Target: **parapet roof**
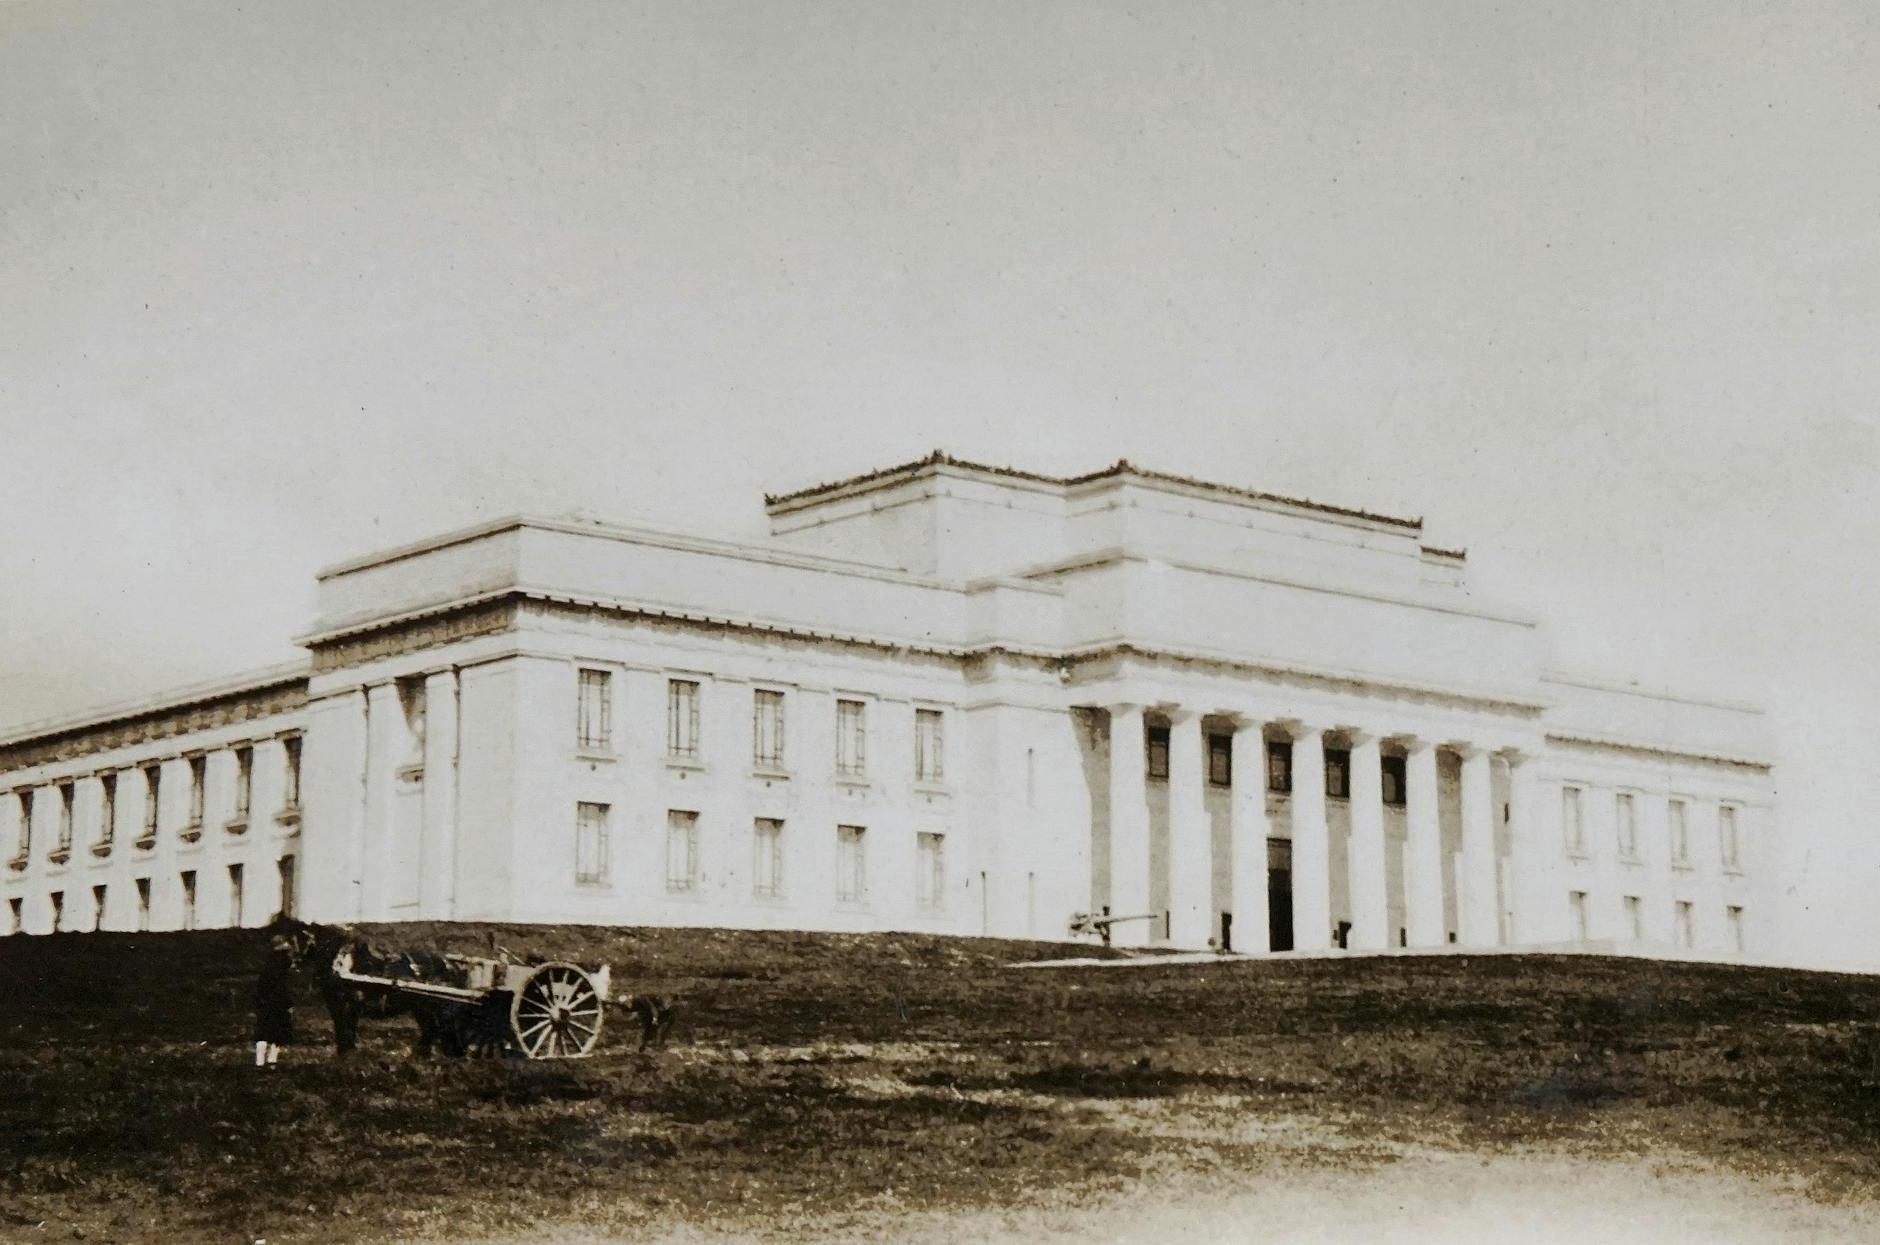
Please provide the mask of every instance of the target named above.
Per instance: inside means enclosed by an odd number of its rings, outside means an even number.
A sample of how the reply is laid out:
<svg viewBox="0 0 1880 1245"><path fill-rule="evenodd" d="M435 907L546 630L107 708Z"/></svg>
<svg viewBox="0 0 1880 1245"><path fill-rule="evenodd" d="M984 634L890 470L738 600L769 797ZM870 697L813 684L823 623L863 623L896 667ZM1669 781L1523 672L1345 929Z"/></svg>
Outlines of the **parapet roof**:
<svg viewBox="0 0 1880 1245"><path fill-rule="evenodd" d="M1234 499L1277 504L1421 531L1422 518L1405 518L1202 480L1140 467L1123 458L1107 467L1083 475L1060 477L968 461L937 450L921 459L782 494L765 494L766 509L773 510L825 497L890 486L931 474L944 467L971 473L1067 488L1103 480L1128 478L1183 487Z"/></svg>

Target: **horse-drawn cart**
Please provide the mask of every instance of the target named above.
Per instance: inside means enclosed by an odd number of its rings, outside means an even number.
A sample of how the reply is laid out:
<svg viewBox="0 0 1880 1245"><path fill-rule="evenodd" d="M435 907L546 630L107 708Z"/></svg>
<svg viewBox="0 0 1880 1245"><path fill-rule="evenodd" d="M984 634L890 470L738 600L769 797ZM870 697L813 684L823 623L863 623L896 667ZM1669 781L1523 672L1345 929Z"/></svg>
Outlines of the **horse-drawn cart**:
<svg viewBox="0 0 1880 1245"><path fill-rule="evenodd" d="M332 960L332 977L361 992L388 1001L399 999L428 1013L442 1041L461 1049L501 1047L533 1060L577 1058L592 1054L598 1043L609 998L610 967L588 970L567 962L524 964L460 955L400 956L380 962L361 963L350 945Z"/></svg>

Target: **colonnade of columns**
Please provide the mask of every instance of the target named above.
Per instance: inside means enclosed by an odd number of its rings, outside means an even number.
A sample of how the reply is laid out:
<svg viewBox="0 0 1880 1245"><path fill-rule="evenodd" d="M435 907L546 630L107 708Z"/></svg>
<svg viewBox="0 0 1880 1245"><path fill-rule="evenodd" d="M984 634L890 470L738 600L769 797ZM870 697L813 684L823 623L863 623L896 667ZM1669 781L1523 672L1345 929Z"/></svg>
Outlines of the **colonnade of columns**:
<svg viewBox="0 0 1880 1245"><path fill-rule="evenodd" d="M1334 943L1332 855L1326 791L1326 735L1335 729L1349 745L1348 949L1380 951L1398 942L1390 917L1388 852L1384 818L1382 746L1387 738L1402 747L1405 759L1403 880L1404 940L1412 948L1447 944L1445 866L1439 809L1438 748L1446 748L1460 757L1460 849L1456 871L1457 942L1465 946L1492 946L1504 941L1492 768L1498 754L1509 764L1511 825L1530 809L1523 754L1471 743L1241 711L1212 715L1231 724L1230 907L1237 950L1268 949L1268 826L1265 735L1270 726L1292 741L1290 807L1292 940L1297 950L1328 950ZM1153 866L1146 770L1147 714L1154 712L1168 721L1166 940L1175 946L1203 948L1220 933L1215 923L1213 855L1204 770L1207 740L1203 713L1183 706L1125 702L1110 704L1109 808L1110 912L1121 917L1150 913ZM1157 921L1118 923L1115 941L1142 945L1164 933ZM1517 882L1515 939L1521 936L1518 911L1538 896L1523 895ZM1511 835L1517 862L1521 861L1523 834Z"/></svg>

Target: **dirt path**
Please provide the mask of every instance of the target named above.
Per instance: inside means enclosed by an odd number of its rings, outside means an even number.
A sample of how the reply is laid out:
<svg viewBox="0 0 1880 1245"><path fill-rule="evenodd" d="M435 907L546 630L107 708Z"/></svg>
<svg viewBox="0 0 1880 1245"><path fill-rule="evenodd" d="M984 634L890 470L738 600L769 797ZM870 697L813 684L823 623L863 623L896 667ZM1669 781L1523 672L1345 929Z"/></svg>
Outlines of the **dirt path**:
<svg viewBox="0 0 1880 1245"><path fill-rule="evenodd" d="M1770 1242L1866 1244L1880 1239L1880 1207L1823 1205L1793 1189L1726 1174L1698 1163L1647 1161L1629 1164L1544 1154L1494 1157L1424 1153L1372 1170L1294 1170L1259 1178L1144 1180L1126 1193L1084 1205L1051 1205L1011 1212L899 1213L878 1206L844 1221L776 1225L767 1231L675 1225L663 1234L635 1236L632 1245L720 1245L748 1241L895 1242L900 1245L1188 1245L1272 1245L1462 1245L1479 1242L1543 1245L1590 1242L1606 1245L1766 1245ZM566 1231L515 1238L515 1245L626 1245L622 1239Z"/></svg>

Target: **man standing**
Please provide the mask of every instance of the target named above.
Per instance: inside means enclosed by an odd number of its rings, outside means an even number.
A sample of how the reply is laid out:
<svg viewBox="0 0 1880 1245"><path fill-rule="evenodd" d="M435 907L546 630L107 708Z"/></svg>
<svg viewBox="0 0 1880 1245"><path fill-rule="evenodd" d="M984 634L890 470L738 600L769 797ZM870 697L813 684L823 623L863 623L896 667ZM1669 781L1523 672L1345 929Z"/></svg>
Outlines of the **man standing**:
<svg viewBox="0 0 1880 1245"><path fill-rule="evenodd" d="M272 1067L277 1064L281 1046L292 1041L292 977L296 961L295 945L291 936L281 932L271 938L268 953L256 982L255 1000L256 1020L254 1033L255 1067Z"/></svg>

